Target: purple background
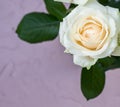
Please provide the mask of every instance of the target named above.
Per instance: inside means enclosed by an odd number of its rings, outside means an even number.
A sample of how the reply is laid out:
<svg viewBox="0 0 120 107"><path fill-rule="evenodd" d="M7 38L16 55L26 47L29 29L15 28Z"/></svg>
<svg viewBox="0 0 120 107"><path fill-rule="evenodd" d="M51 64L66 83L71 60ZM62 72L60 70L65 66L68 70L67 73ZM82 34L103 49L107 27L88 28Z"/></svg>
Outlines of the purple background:
<svg viewBox="0 0 120 107"><path fill-rule="evenodd" d="M80 90L80 73L81 68L73 64L72 60L72 56L64 53L64 48L60 44L58 38L54 41L31 45L20 40L15 33L16 28L23 15L29 12L38 11L46 11L42 0L0 0L0 107L120 107L120 82L119 84L120 78L120 69L114 70L107 72L107 78L105 88L103 92L100 96L95 99L91 100L87 102L83 96Z"/></svg>

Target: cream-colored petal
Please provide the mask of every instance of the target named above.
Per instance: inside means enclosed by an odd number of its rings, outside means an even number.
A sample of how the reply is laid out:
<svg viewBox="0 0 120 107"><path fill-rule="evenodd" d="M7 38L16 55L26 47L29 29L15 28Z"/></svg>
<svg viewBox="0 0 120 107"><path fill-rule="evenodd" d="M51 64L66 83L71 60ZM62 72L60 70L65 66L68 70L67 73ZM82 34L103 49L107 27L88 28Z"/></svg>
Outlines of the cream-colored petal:
<svg viewBox="0 0 120 107"><path fill-rule="evenodd" d="M97 59L92 58L88 56L81 56L75 55L74 54L73 59L74 64L79 65L82 67L87 67L87 69L91 69L89 68L97 62Z"/></svg>
<svg viewBox="0 0 120 107"><path fill-rule="evenodd" d="M88 0L53 0L56 1L68 3L72 3L76 4L83 5L86 3L87 3Z"/></svg>
<svg viewBox="0 0 120 107"><path fill-rule="evenodd" d="M120 46L118 46L112 54L114 56L120 56Z"/></svg>
<svg viewBox="0 0 120 107"><path fill-rule="evenodd" d="M118 36L118 46L120 46L120 33Z"/></svg>

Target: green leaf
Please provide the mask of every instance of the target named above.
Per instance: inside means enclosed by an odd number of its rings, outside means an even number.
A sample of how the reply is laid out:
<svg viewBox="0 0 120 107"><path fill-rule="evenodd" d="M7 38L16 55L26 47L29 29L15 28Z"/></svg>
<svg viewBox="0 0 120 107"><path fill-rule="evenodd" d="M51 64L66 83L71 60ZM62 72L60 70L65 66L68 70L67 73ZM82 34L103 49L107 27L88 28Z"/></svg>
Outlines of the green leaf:
<svg viewBox="0 0 120 107"><path fill-rule="evenodd" d="M108 5L115 8L119 8L120 11L120 0L109 0L108 3Z"/></svg>
<svg viewBox="0 0 120 107"><path fill-rule="evenodd" d="M98 2L104 5L107 5L108 4L108 0L97 0Z"/></svg>
<svg viewBox="0 0 120 107"><path fill-rule="evenodd" d="M71 3L69 7L70 10L70 8L74 8L79 5L73 4Z"/></svg>
<svg viewBox="0 0 120 107"><path fill-rule="evenodd" d="M74 8L78 6L79 5L71 4L70 4L68 9L66 13L67 16Z"/></svg>
<svg viewBox="0 0 120 107"><path fill-rule="evenodd" d="M102 67L104 70L104 72L109 70L112 69L120 68L120 57L112 56L110 57L104 58L99 60L98 63L100 63Z"/></svg>
<svg viewBox="0 0 120 107"><path fill-rule="evenodd" d="M16 31L17 35L18 33L19 38L30 43L36 43L46 41L55 39L58 34L59 28L59 26L60 22L54 17L50 15L43 13L38 13L34 12L36 13L32 13L25 15L18 26L17 30Z"/></svg>
<svg viewBox="0 0 120 107"><path fill-rule="evenodd" d="M96 97L103 91L105 82L105 72L111 69L113 69L120 68L120 57L112 56L111 57L107 57L102 59L99 59L97 63L93 66L92 66L90 70L88 70L85 68L82 69L81 80L81 87L83 94L86 98L88 100Z"/></svg>
<svg viewBox="0 0 120 107"><path fill-rule="evenodd" d="M52 15L54 16L60 20L62 20L66 15L66 11L67 11L63 3L57 2L56 2L53 0L44 0L46 7L47 11Z"/></svg>
<svg viewBox="0 0 120 107"><path fill-rule="evenodd" d="M120 0L98 0L98 2L99 2L103 5L112 6L110 7L118 8L120 11Z"/></svg>
<svg viewBox="0 0 120 107"><path fill-rule="evenodd" d="M104 70L98 62L97 64L90 68L92 69L88 70L85 68L82 69L81 80L81 89L83 93L83 94L86 98L88 100L96 97L103 91L105 83L105 74Z"/></svg>

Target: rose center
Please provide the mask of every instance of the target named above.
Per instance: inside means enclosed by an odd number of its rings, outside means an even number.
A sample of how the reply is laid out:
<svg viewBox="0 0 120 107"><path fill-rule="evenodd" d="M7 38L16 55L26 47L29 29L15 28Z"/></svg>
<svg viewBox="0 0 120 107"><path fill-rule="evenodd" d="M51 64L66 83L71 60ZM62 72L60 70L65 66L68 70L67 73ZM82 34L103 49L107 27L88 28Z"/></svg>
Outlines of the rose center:
<svg viewBox="0 0 120 107"><path fill-rule="evenodd" d="M79 28L79 33L78 31L76 36L75 34L75 39L76 43L90 50L98 50L102 48L105 42L106 38L106 31L104 27L103 27L101 23L94 18L93 17L89 17L85 19L82 24L82 27Z"/></svg>

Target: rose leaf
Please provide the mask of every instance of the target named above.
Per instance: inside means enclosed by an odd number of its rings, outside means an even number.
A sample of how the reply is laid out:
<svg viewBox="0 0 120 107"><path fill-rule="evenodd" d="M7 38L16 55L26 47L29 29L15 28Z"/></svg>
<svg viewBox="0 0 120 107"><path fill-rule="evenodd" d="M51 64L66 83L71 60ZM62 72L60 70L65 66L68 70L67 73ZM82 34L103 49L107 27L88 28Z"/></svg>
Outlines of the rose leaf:
<svg viewBox="0 0 120 107"><path fill-rule="evenodd" d="M105 72L111 69L113 69L120 68L120 57L118 56L110 56L112 57L107 57L99 60L98 63L101 64L102 68L103 66L104 72Z"/></svg>
<svg viewBox="0 0 120 107"><path fill-rule="evenodd" d="M98 62L96 65L92 66L90 70L88 70L85 68L82 69L81 78L81 89L83 94L86 98L88 100L96 97L103 91L105 83L105 74L104 70Z"/></svg>
<svg viewBox="0 0 120 107"><path fill-rule="evenodd" d="M34 13L30 13L24 16L20 23L19 24L17 28L16 33L17 33L19 38L30 43L37 43L41 42L55 39L57 37L59 29L59 25L60 23L54 16L43 13L39 13L35 12Z"/></svg>
<svg viewBox="0 0 120 107"><path fill-rule="evenodd" d="M97 0L98 2L104 5L107 5L108 4L108 0Z"/></svg>
<svg viewBox="0 0 120 107"><path fill-rule="evenodd" d="M110 6L116 8L118 8L120 11L120 0L98 0L98 2L99 2L103 5Z"/></svg>
<svg viewBox="0 0 120 107"><path fill-rule="evenodd" d="M49 13L50 14L54 16L59 20L63 20L64 16L65 17L67 9L66 11L66 9L63 3L57 2L56 2L53 0L44 0L44 2L46 6L46 8Z"/></svg>

